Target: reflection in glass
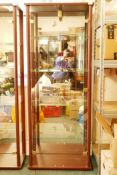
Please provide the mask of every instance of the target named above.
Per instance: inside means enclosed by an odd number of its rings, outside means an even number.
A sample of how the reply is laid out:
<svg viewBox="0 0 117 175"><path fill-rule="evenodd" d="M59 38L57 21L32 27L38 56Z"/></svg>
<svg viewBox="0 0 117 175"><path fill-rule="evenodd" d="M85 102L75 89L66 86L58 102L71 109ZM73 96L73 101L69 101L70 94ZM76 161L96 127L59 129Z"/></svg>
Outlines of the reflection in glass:
<svg viewBox="0 0 117 175"><path fill-rule="evenodd" d="M57 32L52 35L50 35L49 31L44 33L42 30L40 35L38 34L35 29L38 24L39 19L35 16L31 15L31 19L33 19L33 23L30 23L31 29L31 54L32 80L32 110L34 111L33 122L38 121L40 122L35 125L35 134L37 137L36 128L40 129L38 134L40 143L77 143L84 144L84 122L85 118L84 109L84 101L85 101L83 89L84 89L84 31L84 27L80 27L75 34L71 34L67 32L63 32L59 33ZM42 28L40 22L38 28ZM36 115L38 111L38 116Z"/></svg>
<svg viewBox="0 0 117 175"><path fill-rule="evenodd" d="M14 46L13 27L13 8L10 6L0 6L0 27L1 25L0 32L0 36L2 36L0 40L0 163L1 161L0 167L4 167L9 166L7 162L10 157L10 153L12 156L13 152L14 154L13 160L17 161L16 156L16 124L15 105L15 101L14 74Z"/></svg>

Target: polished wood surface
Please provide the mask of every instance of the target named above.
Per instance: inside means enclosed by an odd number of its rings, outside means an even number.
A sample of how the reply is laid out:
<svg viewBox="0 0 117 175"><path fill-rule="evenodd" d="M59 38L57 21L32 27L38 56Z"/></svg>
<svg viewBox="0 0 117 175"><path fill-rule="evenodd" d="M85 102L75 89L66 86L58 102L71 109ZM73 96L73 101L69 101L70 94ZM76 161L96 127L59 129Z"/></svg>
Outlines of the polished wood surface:
<svg viewBox="0 0 117 175"><path fill-rule="evenodd" d="M15 5L13 8L13 16L14 24L13 22L14 26L13 24L14 30L14 52L15 68L15 109L16 123L17 123L16 126L16 139L17 155L17 166L20 166L20 150L19 135L19 105L18 100L19 102L18 91L18 68L17 53L18 55L17 50L17 16L16 18L17 9Z"/></svg>
<svg viewBox="0 0 117 175"><path fill-rule="evenodd" d="M9 168L7 169L17 167L17 154L0 154L0 169L4 167L6 170L7 166Z"/></svg>
<svg viewBox="0 0 117 175"><path fill-rule="evenodd" d="M13 143L4 143L0 144L0 170L3 169L20 169L22 165L23 161L25 157L23 157L22 161L21 159L21 163L18 167L17 162L17 153L16 148L16 144L15 142Z"/></svg>
<svg viewBox="0 0 117 175"><path fill-rule="evenodd" d="M37 154L39 155L34 155L33 158L33 165L31 167L29 166L30 169L59 169L64 170L66 169L71 170L69 169L74 170L72 169L81 170L91 170L92 168L91 163L90 166L89 166L87 161L88 159L88 157L87 156L77 155L69 154L71 155L61 154L58 155L54 154ZM91 162L91 161L89 162L90 164Z"/></svg>
<svg viewBox="0 0 117 175"><path fill-rule="evenodd" d="M13 143L6 143L8 144L4 143L0 144L0 154L16 154L17 153L16 148L16 143L15 142Z"/></svg>
<svg viewBox="0 0 117 175"><path fill-rule="evenodd" d="M23 45L24 47L23 42L23 14L21 10L19 9L18 8L19 12L19 18L20 22L19 20L20 24L19 26L20 36L20 68L21 84L21 128L22 144L22 152L24 156L26 153L26 139L25 132L26 134L25 129L25 99L24 84L24 50Z"/></svg>
<svg viewBox="0 0 117 175"><path fill-rule="evenodd" d="M85 150L85 146L78 144L49 144L43 143L38 147L38 151L34 152L33 150L33 165L28 167L31 169L74 169L87 170L92 169L91 160L90 162L90 166L88 160L87 153Z"/></svg>
<svg viewBox="0 0 117 175"><path fill-rule="evenodd" d="M29 129L29 156L30 154L29 159L29 163L31 167L32 163L32 136L33 138L32 133L33 133L32 128L32 117L31 112L32 114L31 107L31 80L32 76L31 78L30 62L30 17L29 12L30 6L27 5L26 8L26 19L27 35L27 61L28 65L27 63L28 75L28 113Z"/></svg>
<svg viewBox="0 0 117 175"><path fill-rule="evenodd" d="M88 10L88 3L84 2L86 3L79 3L81 2L74 3L70 3L66 2L68 3L50 3L52 4L48 3L26 3L26 5L30 5L31 7L31 13L38 14L40 16L55 16L57 15L57 11L60 5L62 8L62 10L64 14L64 16L82 16L87 14Z"/></svg>
<svg viewBox="0 0 117 175"><path fill-rule="evenodd" d="M92 77L91 79L92 75L92 7L94 6L90 5L89 4L89 9L88 24L88 86L87 101L88 114L87 123L87 143L88 159L89 163L90 161L91 147L90 149L91 145L91 110L92 104L91 100L92 88Z"/></svg>
<svg viewBox="0 0 117 175"><path fill-rule="evenodd" d="M39 154L37 153L43 154L47 154L45 153L50 154L80 154L78 155L83 154L83 152L87 152L85 146L86 145L80 144L74 144L70 143L72 144L68 143L64 144L60 144L44 143L40 143L39 147L37 144L37 148L36 153Z"/></svg>

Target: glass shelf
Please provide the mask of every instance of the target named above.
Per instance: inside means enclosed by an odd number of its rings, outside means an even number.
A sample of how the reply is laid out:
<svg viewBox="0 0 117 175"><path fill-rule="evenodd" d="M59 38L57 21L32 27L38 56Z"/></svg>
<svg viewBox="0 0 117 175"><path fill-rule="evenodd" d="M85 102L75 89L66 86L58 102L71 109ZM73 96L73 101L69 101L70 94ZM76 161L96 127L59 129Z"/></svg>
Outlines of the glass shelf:
<svg viewBox="0 0 117 175"><path fill-rule="evenodd" d="M104 25L107 24L117 24L117 19L106 19L104 23Z"/></svg>
<svg viewBox="0 0 117 175"><path fill-rule="evenodd" d="M0 74L0 79L10 78L14 78L14 75L12 73L11 75L9 74L10 75L6 74L8 75Z"/></svg>
<svg viewBox="0 0 117 175"><path fill-rule="evenodd" d="M36 70L32 70L32 72L77 72L83 74L85 72L83 70L75 69L71 69L67 70L69 69L65 70L61 69L62 70L58 69L34 69Z"/></svg>
<svg viewBox="0 0 117 175"><path fill-rule="evenodd" d="M108 118L117 118L117 102L111 101L110 102L108 101L106 102L104 102L102 108L101 114ZM99 105L99 103L98 102L94 102L94 108L97 112L98 111L100 110Z"/></svg>
<svg viewBox="0 0 117 175"><path fill-rule="evenodd" d="M0 42L0 45L5 46L9 46L10 45L14 46L15 45L11 42L3 43L5 42Z"/></svg>
<svg viewBox="0 0 117 175"><path fill-rule="evenodd" d="M59 103L42 103L38 102L37 104L40 106L66 106L66 102L65 104ZM34 105L35 107L35 104Z"/></svg>
<svg viewBox="0 0 117 175"><path fill-rule="evenodd" d="M0 104L1 108L3 106L8 106L9 105L10 106L15 105L15 96L13 95L14 96L8 95L10 96L4 95L0 95Z"/></svg>
<svg viewBox="0 0 117 175"><path fill-rule="evenodd" d="M106 68L117 68L117 60L103 60L103 67ZM102 59L98 60L95 60L94 62L94 66L98 68L100 68L101 60Z"/></svg>

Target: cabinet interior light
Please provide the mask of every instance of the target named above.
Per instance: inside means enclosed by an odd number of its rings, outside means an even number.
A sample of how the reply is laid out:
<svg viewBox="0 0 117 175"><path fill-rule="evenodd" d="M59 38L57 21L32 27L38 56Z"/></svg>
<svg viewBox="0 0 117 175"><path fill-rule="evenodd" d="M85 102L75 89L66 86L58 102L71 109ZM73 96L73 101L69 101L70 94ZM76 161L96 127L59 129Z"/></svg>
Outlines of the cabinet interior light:
<svg viewBox="0 0 117 175"><path fill-rule="evenodd" d="M63 13L61 8L59 8L58 11L58 15L59 21L62 21Z"/></svg>

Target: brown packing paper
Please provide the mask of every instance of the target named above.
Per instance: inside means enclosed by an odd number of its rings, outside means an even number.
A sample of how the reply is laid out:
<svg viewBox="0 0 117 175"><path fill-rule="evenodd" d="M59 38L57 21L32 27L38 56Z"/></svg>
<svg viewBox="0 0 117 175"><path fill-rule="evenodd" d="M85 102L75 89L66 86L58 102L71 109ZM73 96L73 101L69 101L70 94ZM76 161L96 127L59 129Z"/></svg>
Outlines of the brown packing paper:
<svg viewBox="0 0 117 175"><path fill-rule="evenodd" d="M112 136L113 136L112 130L110 125L104 117L98 112L96 112L96 118L97 120L103 128L105 132L106 132Z"/></svg>

